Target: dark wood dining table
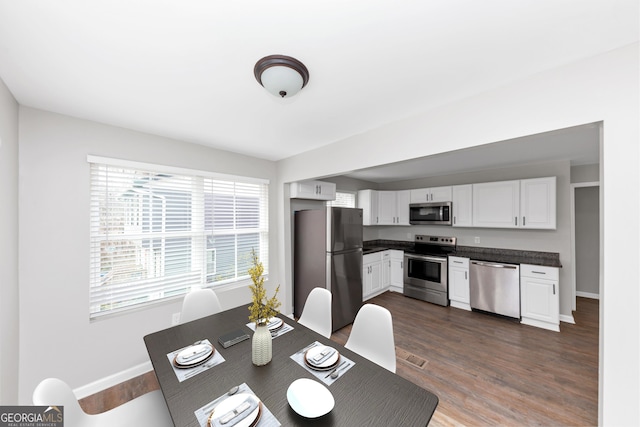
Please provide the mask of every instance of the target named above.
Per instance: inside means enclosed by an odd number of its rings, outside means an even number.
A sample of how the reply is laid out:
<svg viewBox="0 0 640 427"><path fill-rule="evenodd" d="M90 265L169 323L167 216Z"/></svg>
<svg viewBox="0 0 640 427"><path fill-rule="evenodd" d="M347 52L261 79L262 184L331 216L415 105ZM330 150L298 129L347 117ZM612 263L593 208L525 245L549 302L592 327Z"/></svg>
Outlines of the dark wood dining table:
<svg viewBox="0 0 640 427"><path fill-rule="evenodd" d="M241 306L236 308L146 335L144 340L160 386L175 426L184 427L200 427L195 411L222 395L235 386L245 383L283 426L427 426L439 402L436 395L389 371L285 316L279 316L294 329L272 339L272 361L264 366L252 365L251 338L226 348L217 342L220 336L238 329L243 330L251 336L253 332L248 326L248 306ZM287 390L292 382L300 378L318 379L290 357L315 341L331 346L356 363L328 387L335 400L335 405L329 413L317 418L306 418L296 413L287 402ZM225 361L180 382L167 355L202 339L208 339Z"/></svg>

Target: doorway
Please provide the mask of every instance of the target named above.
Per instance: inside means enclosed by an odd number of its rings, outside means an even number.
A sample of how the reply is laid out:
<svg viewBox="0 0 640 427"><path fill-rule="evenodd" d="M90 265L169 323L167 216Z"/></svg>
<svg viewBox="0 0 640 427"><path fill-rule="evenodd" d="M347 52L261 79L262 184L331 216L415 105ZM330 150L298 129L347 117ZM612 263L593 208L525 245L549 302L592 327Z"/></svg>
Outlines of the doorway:
<svg viewBox="0 0 640 427"><path fill-rule="evenodd" d="M600 274L600 216L599 207L600 187L598 182L581 183L571 184L572 230L572 257L574 261L572 271L573 293L572 310L576 310L576 296L596 299L600 298L599 292Z"/></svg>

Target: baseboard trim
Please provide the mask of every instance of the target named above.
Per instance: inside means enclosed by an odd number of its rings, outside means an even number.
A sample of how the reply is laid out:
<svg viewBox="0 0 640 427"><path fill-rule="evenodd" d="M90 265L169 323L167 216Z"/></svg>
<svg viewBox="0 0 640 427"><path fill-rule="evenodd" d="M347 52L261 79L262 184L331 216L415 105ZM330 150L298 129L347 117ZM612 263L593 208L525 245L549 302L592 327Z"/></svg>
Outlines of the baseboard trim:
<svg viewBox="0 0 640 427"><path fill-rule="evenodd" d="M575 321L573 315L563 315L561 314L559 318L560 321L566 323L575 324Z"/></svg>
<svg viewBox="0 0 640 427"><path fill-rule="evenodd" d="M77 388L73 390L77 398L81 399L99 392L153 370L152 363L148 361L117 373L97 380L93 382Z"/></svg>
<svg viewBox="0 0 640 427"><path fill-rule="evenodd" d="M586 292L578 291L576 291L576 295L577 297L581 297L599 300L599 294Z"/></svg>

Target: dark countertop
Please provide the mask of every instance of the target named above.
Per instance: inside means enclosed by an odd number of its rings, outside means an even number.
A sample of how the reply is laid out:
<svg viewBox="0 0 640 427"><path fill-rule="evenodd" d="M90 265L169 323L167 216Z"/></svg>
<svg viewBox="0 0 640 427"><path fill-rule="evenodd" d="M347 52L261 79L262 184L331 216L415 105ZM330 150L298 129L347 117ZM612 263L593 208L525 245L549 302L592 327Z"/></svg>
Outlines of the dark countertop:
<svg viewBox="0 0 640 427"><path fill-rule="evenodd" d="M515 264L527 264L544 266L561 268L562 266L559 257L559 253L505 249L462 246L458 245L456 251L450 255L469 258L474 260ZM371 241L365 241L363 247L363 254L367 254L389 249L393 249L400 250L411 253L415 253L413 242L409 242L389 240L373 240Z"/></svg>

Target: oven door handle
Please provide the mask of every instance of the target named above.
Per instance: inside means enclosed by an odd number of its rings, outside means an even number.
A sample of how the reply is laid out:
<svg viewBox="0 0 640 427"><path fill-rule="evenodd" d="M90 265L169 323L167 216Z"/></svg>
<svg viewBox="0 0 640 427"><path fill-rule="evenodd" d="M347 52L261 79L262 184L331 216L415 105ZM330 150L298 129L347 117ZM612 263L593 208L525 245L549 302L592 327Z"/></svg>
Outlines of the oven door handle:
<svg viewBox="0 0 640 427"><path fill-rule="evenodd" d="M411 255L406 258L411 259L420 260L437 262L443 264L447 262L446 258L433 257L425 256L419 256Z"/></svg>

